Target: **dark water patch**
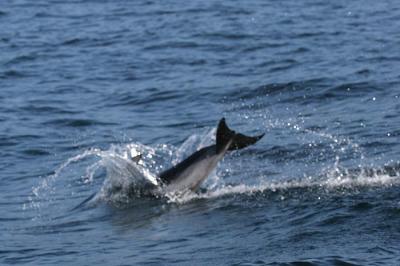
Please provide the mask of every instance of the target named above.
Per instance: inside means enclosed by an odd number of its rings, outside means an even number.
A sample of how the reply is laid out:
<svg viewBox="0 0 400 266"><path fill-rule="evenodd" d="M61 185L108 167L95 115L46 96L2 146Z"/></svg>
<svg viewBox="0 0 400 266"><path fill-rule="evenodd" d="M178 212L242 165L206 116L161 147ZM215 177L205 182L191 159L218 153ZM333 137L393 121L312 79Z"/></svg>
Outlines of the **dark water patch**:
<svg viewBox="0 0 400 266"><path fill-rule="evenodd" d="M316 103L320 104L327 101L338 101L349 100L353 98L364 98L368 94L377 90L377 86L368 82L361 82L355 83L342 84L332 88L324 89L320 86L311 91L299 96L285 99L283 102L291 103L291 101L296 101L301 102L304 104Z"/></svg>
<svg viewBox="0 0 400 266"><path fill-rule="evenodd" d="M309 125L311 126L306 126L305 129L307 131L316 133L326 130L326 127L318 125Z"/></svg>
<svg viewBox="0 0 400 266"><path fill-rule="evenodd" d="M30 218L14 217L1 217L0 220L0 222L16 222L20 221L31 222L32 219ZM8 206L11 204L7 203L3 203L5 204L0 204L1 205Z"/></svg>
<svg viewBox="0 0 400 266"><path fill-rule="evenodd" d="M296 49L292 51L292 53L297 54L306 53L312 51L308 48L304 47L300 47L296 48Z"/></svg>
<svg viewBox="0 0 400 266"><path fill-rule="evenodd" d="M382 91L386 84L381 84L377 85L369 82L347 83L332 87L335 82L329 80L324 78L316 79L297 82L297 81L279 84L269 84L261 86L255 89L243 88L234 91L229 95L227 95L228 99L233 100L248 100L255 99L260 100L269 97L280 103L285 103L289 104L298 103L303 105L314 104L320 105L328 101L336 101L350 100L353 98L365 98L366 95L378 91L376 90ZM294 61L285 66L280 66L271 68L270 71L279 71L290 68L296 65Z"/></svg>
<svg viewBox="0 0 400 266"><path fill-rule="evenodd" d="M183 13L188 14L194 14L198 15L199 14L210 13L213 11L208 8L196 7L190 7L183 9L179 12Z"/></svg>
<svg viewBox="0 0 400 266"><path fill-rule="evenodd" d="M43 252L36 254L26 256L22 256L7 258L4 259L4 262L8 264L16 264L27 263L35 261L38 259L45 258L49 258L53 257L58 258L62 256L75 255L80 253L77 251L68 251L58 250L60 251L48 252Z"/></svg>
<svg viewBox="0 0 400 266"><path fill-rule="evenodd" d="M311 259L295 260L291 262L275 262L263 264L243 264L246 265L260 265L283 266L359 266L366 265L366 261L353 259L349 258L345 258L337 256L327 256L325 257L319 257L315 259Z"/></svg>
<svg viewBox="0 0 400 266"><path fill-rule="evenodd" d="M10 249L0 250L0 254L20 254L22 255L29 254L29 253L38 251L40 249L32 248L26 248L24 249Z"/></svg>
<svg viewBox="0 0 400 266"><path fill-rule="evenodd" d="M75 114L79 113L77 111L61 109L60 107L48 106L41 106L40 107L41 103L37 104L34 103L27 105L20 108L20 110L27 112L36 114L40 115L59 114Z"/></svg>
<svg viewBox="0 0 400 266"><path fill-rule="evenodd" d="M4 147L15 146L19 144L17 141L13 141L7 138L1 138L0 136L0 147Z"/></svg>
<svg viewBox="0 0 400 266"><path fill-rule="evenodd" d="M16 79L28 77L29 76L25 73L20 71L14 70L7 70L9 71L1 72L0 73L0 79Z"/></svg>
<svg viewBox="0 0 400 266"><path fill-rule="evenodd" d="M398 62L400 61L400 57L398 56L375 56L377 57L367 58L368 62L374 61L379 62Z"/></svg>
<svg viewBox="0 0 400 266"><path fill-rule="evenodd" d="M112 38L108 37L110 38L74 38L66 40L61 43L61 45L75 47L73 46L92 47L106 47L116 43L116 37Z"/></svg>
<svg viewBox="0 0 400 266"><path fill-rule="evenodd" d="M250 39L257 39L257 35L244 33L218 32L210 32L206 33L196 34L193 37L201 39L207 39L215 41L238 41Z"/></svg>
<svg viewBox="0 0 400 266"><path fill-rule="evenodd" d="M273 162L278 163L282 163L290 161L298 161L302 162L308 159L308 162L321 162L333 159L336 155L332 148L331 144L327 143L310 143L306 144L288 144L283 146L277 145L265 150L260 150L253 154L248 155L252 156L256 155L259 159L267 159ZM246 155L246 154L254 150L248 150L241 153Z"/></svg>
<svg viewBox="0 0 400 266"><path fill-rule="evenodd" d="M275 61L277 60L263 62L256 66L259 68L261 68L269 66L282 65L282 64L287 66L289 67L298 63L296 60L292 59L284 59L286 60ZM272 67L270 70L270 71L274 71Z"/></svg>
<svg viewBox="0 0 400 266"><path fill-rule="evenodd" d="M59 234L64 233L83 232L93 230L90 226L87 221L69 221L71 222L66 222L53 225L40 226L36 227L30 228L28 233L34 235L40 235L38 234L44 235Z"/></svg>
<svg viewBox="0 0 400 266"><path fill-rule="evenodd" d="M41 138L41 136L35 135L16 135L14 136L0 135L0 146L6 147L7 146L15 146L25 141L32 141L37 140Z"/></svg>
<svg viewBox="0 0 400 266"><path fill-rule="evenodd" d="M4 17L4 16L8 15L8 12L0 10L0 17Z"/></svg>
<svg viewBox="0 0 400 266"><path fill-rule="evenodd" d="M399 117L398 114L392 113L394 114L385 114L383 118L387 120L395 119ZM400 130L396 130L395 131L388 133L389 135L387 136L398 136L400 132Z"/></svg>
<svg viewBox="0 0 400 266"><path fill-rule="evenodd" d="M106 122L102 122L98 120L90 119L55 119L53 120L47 121L42 124L47 125L51 125L67 127L81 127L100 126L113 126L117 125L116 123Z"/></svg>
<svg viewBox="0 0 400 266"><path fill-rule="evenodd" d="M155 50L174 49L191 49L196 48L200 45L196 42L184 41L178 41L180 42L174 41L172 42L166 42L161 44L146 46L142 49L144 50L148 50L152 51Z"/></svg>
<svg viewBox="0 0 400 266"><path fill-rule="evenodd" d="M84 93L91 93L92 91L93 90L88 87L83 85L61 85L53 87L53 88L46 91L47 94L52 95L56 94L57 95L62 94L79 93L83 94ZM63 100L58 100L61 101Z"/></svg>
<svg viewBox="0 0 400 266"><path fill-rule="evenodd" d="M172 58L162 58L164 59L160 59L160 61L161 63L165 63L172 66L175 65L195 66L204 65L207 63L205 60L199 59L190 59Z"/></svg>
<svg viewBox="0 0 400 266"><path fill-rule="evenodd" d="M232 91L231 95L227 95L235 98L236 99L250 99L260 97L277 96L283 96L288 94L290 98L294 94L301 93L305 91L309 91L315 88L322 87L326 87L325 82L326 84L326 79L313 79L309 80L301 81L296 81L285 83L281 83L267 84L259 87L255 89L241 89Z"/></svg>
<svg viewBox="0 0 400 266"><path fill-rule="evenodd" d="M298 38L303 40L304 39L311 38L327 34L327 32L323 31L316 32L314 31L309 31L311 32L307 32L297 33L293 35L294 38Z"/></svg>
<svg viewBox="0 0 400 266"><path fill-rule="evenodd" d="M381 253L389 255L395 255L396 253L396 252L387 248L382 247L378 246L368 249L368 253L374 254Z"/></svg>
<svg viewBox="0 0 400 266"><path fill-rule="evenodd" d="M257 266L261 265L280 266L360 266L365 265L366 261L358 260L336 256L329 256L323 257L319 256L318 258L308 259L300 259L291 261L283 262L269 262L265 260L259 260L252 262L246 262L248 261L232 264L234 265Z"/></svg>
<svg viewBox="0 0 400 266"><path fill-rule="evenodd" d="M56 15L46 12L39 12L35 13L33 17L36 18L40 19L43 18L60 18L60 16Z"/></svg>
<svg viewBox="0 0 400 266"><path fill-rule="evenodd" d="M313 260L295 260L297 261L289 262L276 262L268 263L261 261L255 262L255 263L237 264L238 265L247 265L251 266L256 265L262 265L281 266L315 266L320 265L316 262L313 262Z"/></svg>
<svg viewBox="0 0 400 266"><path fill-rule="evenodd" d="M145 105L156 104L169 101L170 102L175 102L186 96L185 93L177 90L161 90L157 88L149 88L151 89L142 90L141 93L125 92L114 96L112 100L114 103L110 102L105 105L111 107L118 106L141 106Z"/></svg>
<svg viewBox="0 0 400 266"><path fill-rule="evenodd" d="M16 135L11 137L11 138L16 140L19 141L28 140L32 140L32 141L41 139L42 137L41 135L25 134L21 135Z"/></svg>
<svg viewBox="0 0 400 266"><path fill-rule="evenodd" d="M289 64L282 66L278 66L270 68L270 72L272 73L274 72L278 72L288 70L296 65L295 63L289 63Z"/></svg>
<svg viewBox="0 0 400 266"><path fill-rule="evenodd" d="M367 68L362 68L364 69L361 69L357 71L356 70L356 74L363 75L367 75L373 73L373 72L372 70Z"/></svg>
<svg viewBox="0 0 400 266"><path fill-rule="evenodd" d="M31 54L23 55L18 56L12 59L5 63L5 66L9 66L18 64L23 63L24 63L36 60L39 57L38 54L32 53Z"/></svg>
<svg viewBox="0 0 400 266"><path fill-rule="evenodd" d="M394 144L389 141L391 140L383 140L381 141L374 141L366 142L361 144L360 147L367 149L368 148L375 148L373 149L382 148L389 148L393 146ZM379 152L381 151L376 151ZM396 143L395 145L397 145Z"/></svg>
<svg viewBox="0 0 400 266"><path fill-rule="evenodd" d="M182 122L166 124L162 125L165 127L174 128L178 127L181 128L188 128L193 126L193 123L190 121L182 121Z"/></svg>
<svg viewBox="0 0 400 266"><path fill-rule="evenodd" d="M349 261L342 258L334 258L336 259L331 259L327 260L326 264L328 265L337 266L358 266L365 265L364 263L360 264L359 264L356 262L349 262ZM321 262L322 266L324 263L325 262Z"/></svg>
<svg viewBox="0 0 400 266"><path fill-rule="evenodd" d="M79 38L72 38L74 39L70 39L63 42L62 45L75 45L81 43L83 40Z"/></svg>
<svg viewBox="0 0 400 266"><path fill-rule="evenodd" d="M355 97L359 97L364 95L368 93L376 91L377 89L380 90L383 85L378 86L375 84L368 82L358 82L356 83L349 83L341 84L328 90L328 93L330 93L335 97L345 96L346 97L351 96Z"/></svg>
<svg viewBox="0 0 400 266"><path fill-rule="evenodd" d="M247 75L243 72L235 71L218 71L213 74L214 77L224 77L226 78L233 77L231 78L236 77L243 77Z"/></svg>
<svg viewBox="0 0 400 266"><path fill-rule="evenodd" d="M395 221L400 218L400 206L384 206L386 207L382 207L379 211L380 215L384 216L385 217L389 220ZM398 196L399 193L398 192L396 196Z"/></svg>
<svg viewBox="0 0 400 266"><path fill-rule="evenodd" d="M29 156L42 156L49 155L51 154L47 151L42 149L25 149L27 150L23 150L22 153Z"/></svg>
<svg viewBox="0 0 400 266"><path fill-rule="evenodd" d="M284 42L268 42L262 41L264 42L259 43L256 45L247 46L243 47L241 51L242 53L255 52L261 50L275 48L284 47L288 45L288 43Z"/></svg>
<svg viewBox="0 0 400 266"><path fill-rule="evenodd" d="M320 231L314 230L308 230L300 232L296 232L288 238L291 243L302 242L306 240L309 241L311 241L316 238L322 238L324 235L324 233Z"/></svg>
<svg viewBox="0 0 400 266"><path fill-rule="evenodd" d="M329 216L325 218L320 222L318 224L319 226L326 227L336 226L341 225L347 222L351 222L349 221L355 217L353 215L336 213L336 214L329 215Z"/></svg>
<svg viewBox="0 0 400 266"><path fill-rule="evenodd" d="M369 202L359 202L349 208L350 211L353 212L362 212L369 211L375 207L374 204L373 204Z"/></svg>
<svg viewBox="0 0 400 266"><path fill-rule="evenodd" d="M221 5L223 4L219 5L215 5L214 8L218 11L216 15L218 16L219 15L226 16L226 15L230 16L234 16L232 19L232 17L229 19L235 21L236 16L240 16L245 17L252 15L254 12L253 10L245 8L239 8L235 6Z"/></svg>
<svg viewBox="0 0 400 266"><path fill-rule="evenodd" d="M317 216L318 218L318 214L314 212L307 212L307 213L299 215L298 214L292 215L294 216L287 221L291 226L304 225L315 219Z"/></svg>

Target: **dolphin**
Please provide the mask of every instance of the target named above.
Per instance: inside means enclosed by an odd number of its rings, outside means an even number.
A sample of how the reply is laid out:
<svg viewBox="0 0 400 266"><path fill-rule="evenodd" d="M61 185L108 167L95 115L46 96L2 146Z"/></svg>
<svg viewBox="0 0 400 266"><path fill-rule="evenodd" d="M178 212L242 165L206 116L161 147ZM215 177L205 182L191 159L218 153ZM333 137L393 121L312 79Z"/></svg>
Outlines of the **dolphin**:
<svg viewBox="0 0 400 266"><path fill-rule="evenodd" d="M167 170L159 174L158 178L166 189L167 192L175 192L196 191L207 177L214 170L218 163L228 151L239 150L255 143L262 138L265 134L251 137L236 132L228 128L224 117L219 122L216 134L216 144L205 147L195 152L181 162Z"/></svg>
<svg viewBox="0 0 400 266"><path fill-rule="evenodd" d="M205 147L195 152L181 162L167 170L159 174L154 180L150 180L140 191L139 195L160 196L160 192L173 193L184 193L188 191L196 191L207 177L214 170L218 163L224 156L227 152L244 148L255 143L262 138L265 134L251 137L236 132L228 128L223 117L219 122L216 134L216 144ZM135 164L128 164L127 170L136 176L138 170L135 166L142 159L142 155L140 154L129 159ZM73 211L82 208L95 197L99 193L95 192L77 206L70 211ZM128 193L134 195L138 195L136 186ZM116 191L119 191L121 188L117 186Z"/></svg>

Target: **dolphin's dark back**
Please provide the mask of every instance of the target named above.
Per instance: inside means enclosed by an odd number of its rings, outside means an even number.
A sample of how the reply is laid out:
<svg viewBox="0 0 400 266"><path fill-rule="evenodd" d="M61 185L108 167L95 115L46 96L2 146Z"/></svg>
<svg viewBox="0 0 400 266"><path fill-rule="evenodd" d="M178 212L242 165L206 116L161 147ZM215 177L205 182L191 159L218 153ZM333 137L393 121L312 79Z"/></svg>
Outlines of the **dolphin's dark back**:
<svg viewBox="0 0 400 266"><path fill-rule="evenodd" d="M159 178L166 184L170 183L178 177L180 173L182 173L185 169L189 168L192 164L199 160L200 160L209 154L211 152L212 154L214 149L215 151L215 145L212 145L201 149L197 151L181 162L165 171L159 174Z"/></svg>
<svg viewBox="0 0 400 266"><path fill-rule="evenodd" d="M159 174L159 177L162 182L167 185L170 184L178 179L182 179L182 174L192 166L199 162L203 160L209 159L212 157L219 158L213 165L213 169L217 163L217 161L221 159L226 151L231 150L236 150L244 148L250 145L255 143L265 135L263 134L258 136L252 137L243 135L232 130L227 127L224 117L219 122L216 135L216 145L212 145L201 149L197 151L181 162L169 169ZM203 181L202 178L207 177L208 173L204 176L204 174L199 174L199 179L198 185ZM193 172L190 169L189 172Z"/></svg>

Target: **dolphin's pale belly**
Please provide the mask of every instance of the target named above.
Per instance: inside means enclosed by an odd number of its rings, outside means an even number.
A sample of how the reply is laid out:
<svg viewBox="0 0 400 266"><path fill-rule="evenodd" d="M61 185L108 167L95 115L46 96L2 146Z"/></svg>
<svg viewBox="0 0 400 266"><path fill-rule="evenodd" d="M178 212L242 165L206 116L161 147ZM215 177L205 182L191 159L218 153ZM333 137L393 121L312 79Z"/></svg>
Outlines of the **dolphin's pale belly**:
<svg viewBox="0 0 400 266"><path fill-rule="evenodd" d="M214 170L216 166L223 156L223 154L215 154L209 155L194 163L180 173L178 177L167 186L167 191L169 192L190 190L194 190L198 188L204 179L206 179L210 173Z"/></svg>
<svg viewBox="0 0 400 266"><path fill-rule="evenodd" d="M241 149L253 144L262 138L263 134L255 137L251 137L238 133L236 133L228 128L223 117L219 122L216 136L217 140L215 145L211 145L203 148L197 151L181 162L158 175L159 180L163 183L162 190L168 193L183 192L190 190L195 191L214 169L227 151Z"/></svg>

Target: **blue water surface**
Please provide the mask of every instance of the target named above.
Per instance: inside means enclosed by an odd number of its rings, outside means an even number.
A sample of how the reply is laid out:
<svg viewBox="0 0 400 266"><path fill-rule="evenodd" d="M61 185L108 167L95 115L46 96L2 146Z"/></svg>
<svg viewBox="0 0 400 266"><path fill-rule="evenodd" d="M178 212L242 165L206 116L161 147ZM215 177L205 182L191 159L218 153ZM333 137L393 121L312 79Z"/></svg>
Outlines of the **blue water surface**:
<svg viewBox="0 0 400 266"><path fill-rule="evenodd" d="M400 4L396 1L321 1L166 1L0 0L0 264L43 265L377 265L400 265L400 97ZM198 192L181 195L145 196L139 192L144 179L131 173L136 166L147 179L175 164L201 147L215 142L215 127L222 116L231 128L249 135L265 132L265 137L254 146L228 154ZM129 158L139 153L144 156L139 166L133 165Z"/></svg>

